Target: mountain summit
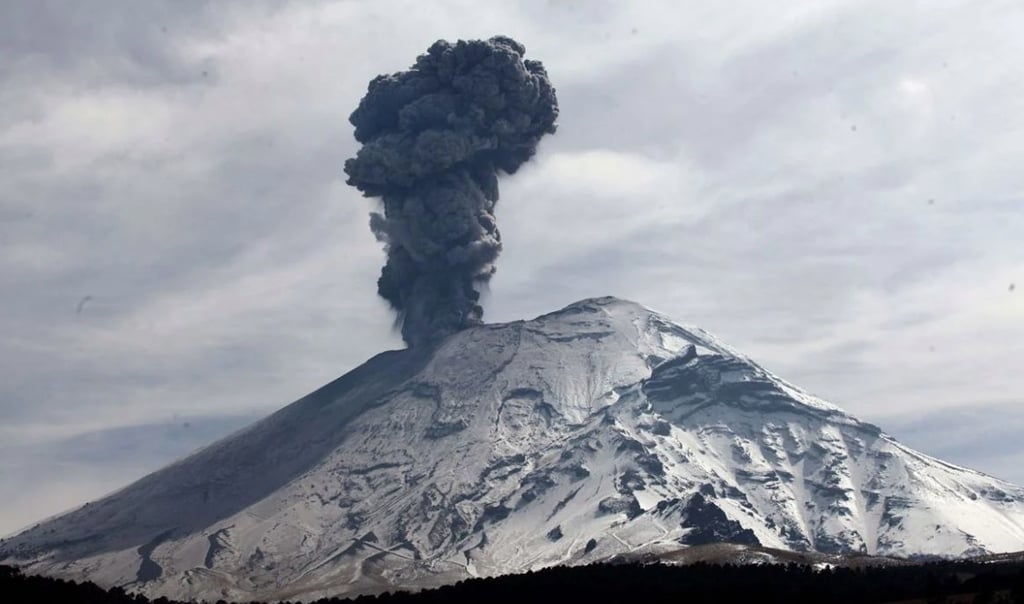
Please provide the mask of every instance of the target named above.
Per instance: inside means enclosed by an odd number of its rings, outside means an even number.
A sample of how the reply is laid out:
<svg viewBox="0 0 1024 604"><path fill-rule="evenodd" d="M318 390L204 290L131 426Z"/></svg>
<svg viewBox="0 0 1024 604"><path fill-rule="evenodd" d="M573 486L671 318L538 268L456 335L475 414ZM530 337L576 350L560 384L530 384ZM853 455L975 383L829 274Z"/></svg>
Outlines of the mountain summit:
<svg viewBox="0 0 1024 604"><path fill-rule="evenodd" d="M24 565L27 571L94 581L179 598L273 599L361 593L433 585L465 578L603 560L621 554L652 554L721 541L801 551L906 556L956 556L1024 549L1024 488L914 452L878 429L780 379L700 329L683 326L637 304L613 298L588 299L530 321L472 327L450 336L434 348L387 352L280 411L109 496L0 542L0 560Z"/></svg>

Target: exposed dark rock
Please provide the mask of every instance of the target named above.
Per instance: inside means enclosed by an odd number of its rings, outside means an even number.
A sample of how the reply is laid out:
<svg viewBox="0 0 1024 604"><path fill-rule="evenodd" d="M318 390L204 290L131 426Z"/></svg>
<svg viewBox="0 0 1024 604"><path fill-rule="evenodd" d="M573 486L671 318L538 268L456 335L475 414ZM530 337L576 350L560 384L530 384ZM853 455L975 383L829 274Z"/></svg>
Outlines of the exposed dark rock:
<svg viewBox="0 0 1024 604"><path fill-rule="evenodd" d="M651 433L661 436L669 436L671 433L671 425L668 421L659 420L654 423L651 428Z"/></svg>
<svg viewBox="0 0 1024 604"><path fill-rule="evenodd" d="M631 497L617 496L619 497L608 497L601 500L598 504L598 508L597 515L600 516L614 514L627 513L631 506L631 503L636 501Z"/></svg>
<svg viewBox="0 0 1024 604"><path fill-rule="evenodd" d="M157 535L154 539L139 547L137 551L141 558L140 566L136 574L136 581L143 583L159 578L163 573L163 568L151 558L153 551L164 541L174 533L174 528Z"/></svg>
<svg viewBox="0 0 1024 604"><path fill-rule="evenodd" d="M436 440L464 430L469 426L463 418L452 422L444 422L438 421L428 427L425 433L425 438Z"/></svg>
<svg viewBox="0 0 1024 604"><path fill-rule="evenodd" d="M489 505L485 507L478 520L474 528L474 532L482 529L486 524L501 521L508 517L511 511L510 509L501 504L496 505Z"/></svg>
<svg viewBox="0 0 1024 604"><path fill-rule="evenodd" d="M624 495L630 495L635 491L645 489L646 483L640 474L633 470L627 470L617 478L616 484L616 488L618 492Z"/></svg>
<svg viewBox="0 0 1024 604"><path fill-rule="evenodd" d="M538 474L527 477L521 485L526 488L521 494L521 501L517 508L536 499L538 497L549 490L557 484L552 478L545 474Z"/></svg>
<svg viewBox="0 0 1024 604"><path fill-rule="evenodd" d="M669 499L663 499L656 504L655 511L659 514L666 514L674 510L680 510L682 502L679 498L673 498Z"/></svg>
<svg viewBox="0 0 1024 604"><path fill-rule="evenodd" d="M640 453L644 453L645 449L642 443L634 439L628 438L622 438L616 449L619 452L623 452L630 451Z"/></svg>
<svg viewBox="0 0 1024 604"><path fill-rule="evenodd" d="M577 481L582 480L590 476L590 472L580 463L558 469L569 476L572 481Z"/></svg>
<svg viewBox="0 0 1024 604"><path fill-rule="evenodd" d="M525 398L539 400L543 399L543 393L537 389L522 387L520 388L515 388L509 391L503 399L507 401L514 398Z"/></svg>
<svg viewBox="0 0 1024 604"><path fill-rule="evenodd" d="M644 453L636 457L636 461L639 466L653 476L665 476L665 471L664 466L660 459L655 455L651 453Z"/></svg>
<svg viewBox="0 0 1024 604"><path fill-rule="evenodd" d="M507 476L513 473L520 471L526 462L526 457L522 454L515 454L515 455L499 458L486 467L481 473L480 478L481 482L491 477L496 474L503 476Z"/></svg>
<svg viewBox="0 0 1024 604"><path fill-rule="evenodd" d="M208 542L208 549L204 561L204 566L209 569L213 569L217 554L226 549L226 544L230 538L229 528L223 528L207 536Z"/></svg>
<svg viewBox="0 0 1024 604"><path fill-rule="evenodd" d="M552 517L563 509L579 492L582 488L582 486L577 488L568 494L565 498L558 502L549 517Z"/></svg>
<svg viewBox="0 0 1024 604"><path fill-rule="evenodd" d="M719 507L706 499L702 494L696 493L689 501L683 510L684 520L681 527L693 529L680 541L689 545L699 545L722 542L727 542L751 545L760 545L759 541L752 530L743 528L737 521L729 519Z"/></svg>

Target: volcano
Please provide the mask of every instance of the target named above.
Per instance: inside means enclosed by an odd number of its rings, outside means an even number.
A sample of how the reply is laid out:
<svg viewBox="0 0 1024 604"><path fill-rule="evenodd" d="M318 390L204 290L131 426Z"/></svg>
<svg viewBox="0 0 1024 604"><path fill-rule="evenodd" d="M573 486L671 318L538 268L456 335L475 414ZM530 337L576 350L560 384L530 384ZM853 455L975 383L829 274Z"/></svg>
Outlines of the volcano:
<svg viewBox="0 0 1024 604"><path fill-rule="evenodd" d="M386 352L270 416L104 498L30 528L0 544L0 560L34 572L177 598L290 599L427 587L470 577L515 573L554 565L591 563L623 556L654 556L719 542L803 552L909 557L954 557L1024 550L1024 489L906 448L880 429L778 378L701 329L684 326L638 304L614 298L588 299L532 320L470 327L430 347Z"/></svg>

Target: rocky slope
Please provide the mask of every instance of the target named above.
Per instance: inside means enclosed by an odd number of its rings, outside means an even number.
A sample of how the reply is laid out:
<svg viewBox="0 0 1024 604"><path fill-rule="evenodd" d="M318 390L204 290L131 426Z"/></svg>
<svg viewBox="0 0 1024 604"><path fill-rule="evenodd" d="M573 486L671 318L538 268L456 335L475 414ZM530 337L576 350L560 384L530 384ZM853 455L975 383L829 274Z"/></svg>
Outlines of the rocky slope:
<svg viewBox="0 0 1024 604"><path fill-rule="evenodd" d="M700 329L682 326L637 304L612 298L589 299L533 320L473 328L451 336L435 350L387 352L271 416L101 500L41 524L0 544L0 559L26 565L28 570L182 598L290 598L432 585L462 578L679 550L680 546L726 541L789 550L881 556L968 555L1024 550L1024 488L911 451L879 430L777 378Z"/></svg>

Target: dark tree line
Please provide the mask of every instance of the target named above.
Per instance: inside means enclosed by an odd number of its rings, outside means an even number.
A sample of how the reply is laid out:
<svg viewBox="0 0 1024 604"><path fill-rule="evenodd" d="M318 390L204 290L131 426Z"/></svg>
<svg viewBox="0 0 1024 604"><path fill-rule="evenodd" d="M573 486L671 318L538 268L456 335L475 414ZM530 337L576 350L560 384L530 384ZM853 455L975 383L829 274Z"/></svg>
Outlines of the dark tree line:
<svg viewBox="0 0 1024 604"><path fill-rule="evenodd" d="M726 566L701 564L687 566L598 564L581 567L558 567L517 575L461 581L457 584L414 594L391 593L347 599L334 598L320 599L309 604L375 603L526 602L588 602L774 603L810 602L833 603L876 603L914 600L926 602L963 602L1024 604L1024 562L979 563L975 562L943 562L926 564L855 569L840 568L819 570L797 565ZM161 597L152 601L119 588L104 590L91 583L80 583L25 575L14 567L0 566L0 600L6 604L55 603L98 604L180 604Z"/></svg>

